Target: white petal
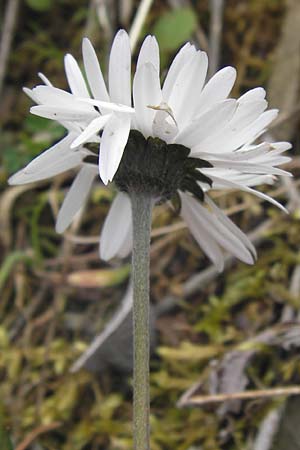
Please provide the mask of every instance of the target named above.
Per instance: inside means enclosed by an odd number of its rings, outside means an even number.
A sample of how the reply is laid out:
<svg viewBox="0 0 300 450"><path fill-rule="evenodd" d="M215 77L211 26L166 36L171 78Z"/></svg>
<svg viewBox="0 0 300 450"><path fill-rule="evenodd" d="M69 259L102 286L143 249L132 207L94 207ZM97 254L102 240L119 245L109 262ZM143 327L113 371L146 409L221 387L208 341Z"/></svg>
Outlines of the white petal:
<svg viewBox="0 0 300 450"><path fill-rule="evenodd" d="M167 144L174 142L174 138L178 133L178 129L177 124L174 120L174 118L170 115L170 111L163 109L163 104L161 104L162 109L158 110L155 115L153 121L152 132L152 136L158 137L165 141Z"/></svg>
<svg viewBox="0 0 300 450"><path fill-rule="evenodd" d="M124 30L120 30L116 35L112 45L112 48L110 53L109 68L109 90L111 101L131 106L131 56L130 43L128 35Z"/></svg>
<svg viewBox="0 0 300 450"><path fill-rule="evenodd" d="M195 112L198 104L198 100L205 80L208 64L207 56L205 52L200 52L198 51L184 66L177 77L167 102L173 112L180 129L189 121Z"/></svg>
<svg viewBox="0 0 300 450"><path fill-rule="evenodd" d="M77 98L77 100L79 100L84 103L97 106L101 108L107 112L112 111L126 113L133 115L135 112L134 108L122 104L110 102L95 100L96 99L91 99Z"/></svg>
<svg viewBox="0 0 300 450"><path fill-rule="evenodd" d="M66 154L74 152L69 148L76 135L73 133L69 133L69 134L38 156L27 165L23 170L24 172L28 174L47 169L52 164L61 158L64 158Z"/></svg>
<svg viewBox="0 0 300 450"><path fill-rule="evenodd" d="M89 39L84 37L82 44L83 59L84 63L85 70L90 88L93 95L96 99L105 101L109 101L109 97L100 66L94 49Z"/></svg>
<svg viewBox="0 0 300 450"><path fill-rule="evenodd" d="M236 234L233 233L234 227L228 227L227 222L220 222L217 216L211 213L196 200L191 197L188 199L190 208L194 213L199 225L220 245L239 259L248 264L253 264L254 260L252 255L248 249L239 238ZM187 196L185 194L185 201Z"/></svg>
<svg viewBox="0 0 300 450"><path fill-rule="evenodd" d="M131 203L128 195L124 193L120 192L116 197L113 202L110 209L103 226L100 239L100 257L104 260L108 260L116 256L124 257L128 255L132 247L132 218Z"/></svg>
<svg viewBox="0 0 300 450"><path fill-rule="evenodd" d="M186 146L189 148L196 147L200 142L209 137L210 137L224 127L226 123L230 120L236 108L237 103L236 100L228 99L214 105L208 110L198 117L187 127L174 138L175 142Z"/></svg>
<svg viewBox="0 0 300 450"><path fill-rule="evenodd" d="M76 177L64 200L59 212L56 223L56 232L63 233L68 226L69 226L77 212L78 212L85 202L90 191L92 184L97 173L97 167L94 168L90 165L84 165L79 172Z"/></svg>
<svg viewBox="0 0 300 450"><path fill-rule="evenodd" d="M43 73L39 72L38 75L47 87L48 86L53 86L53 85L50 81Z"/></svg>
<svg viewBox="0 0 300 450"><path fill-rule="evenodd" d="M101 131L105 125L111 116L111 115L107 114L96 118L92 120L89 124L79 136L72 142L71 147L71 148L75 148L88 141L95 135L99 133L100 129Z"/></svg>
<svg viewBox="0 0 300 450"><path fill-rule="evenodd" d="M278 114L278 110L274 109L263 113L253 122L230 139L226 140L225 145L223 148L223 151L226 151L227 148L233 150L248 142L252 142L258 133L259 133L264 129L276 118Z"/></svg>
<svg viewBox="0 0 300 450"><path fill-rule="evenodd" d="M221 101L227 98L232 89L236 79L236 70L232 67L225 67L216 73L208 82L205 86L198 100L198 104L201 111L209 108L213 103Z"/></svg>
<svg viewBox="0 0 300 450"><path fill-rule="evenodd" d="M138 69L135 75L133 83L133 93L134 105L136 113L136 120L139 130L147 137L152 134L152 127L153 121L156 111L148 106L159 106L162 98L160 85L159 74L155 68L151 63L146 63Z"/></svg>
<svg viewBox="0 0 300 450"><path fill-rule="evenodd" d="M72 93L77 96L82 97L90 97L89 93L87 89L86 84L78 64L73 56L69 54L67 54L64 59L65 65L65 70L68 82Z"/></svg>
<svg viewBox="0 0 300 450"><path fill-rule="evenodd" d="M151 63L154 67L157 72L159 73L160 71L160 67L159 48L156 38L153 36L147 36L143 42L139 53L136 70L137 70L143 65L147 63Z"/></svg>
<svg viewBox="0 0 300 450"><path fill-rule="evenodd" d="M218 154L224 153L235 150L247 143L254 141L258 134L270 124L278 114L278 110L270 110L263 113L249 125L240 130L232 130L228 127L225 131L223 130L216 135L202 142L193 149L194 154L203 151L204 152L212 152Z"/></svg>
<svg viewBox="0 0 300 450"><path fill-rule="evenodd" d="M240 103L244 102L253 101L264 100L266 95L266 91L262 88L261 87L257 87L247 92L238 99L238 100Z"/></svg>
<svg viewBox="0 0 300 450"><path fill-rule="evenodd" d="M231 131L240 130L249 125L255 120L257 119L259 115L263 113L267 106L267 103L264 99L259 101L249 102L238 102L238 106L235 114L232 118L230 123L230 127Z"/></svg>
<svg viewBox="0 0 300 450"><path fill-rule="evenodd" d="M33 90L30 89L26 87L23 87L23 92L32 100L36 103L38 103L37 97L36 96L33 91Z"/></svg>
<svg viewBox="0 0 300 450"><path fill-rule="evenodd" d="M274 180L274 176L270 175L259 175L255 174L243 173L231 169L219 168L212 168L208 169L202 169L201 171L206 175L211 178L215 179L214 176L219 180L221 179L231 181L240 186L236 189L239 189L243 186L253 186L261 184L273 184ZM213 189L224 189L224 186L219 186L219 183L213 182Z"/></svg>
<svg viewBox="0 0 300 450"><path fill-rule="evenodd" d="M230 160L232 161L211 158L209 157L204 158L209 161L214 167L225 168L236 170L243 172L251 173L264 174L262 175L269 174L285 176L293 176L288 172L273 166L272 165L256 164L246 161L236 161Z"/></svg>
<svg viewBox="0 0 300 450"><path fill-rule="evenodd" d="M93 106L85 102L78 100L74 95L67 92L63 90L50 86L38 86L33 89L33 93L36 97L39 103L43 105L51 106L56 107L60 107L66 109L75 110L81 112L87 111L91 112L95 112Z"/></svg>
<svg viewBox="0 0 300 450"><path fill-rule="evenodd" d="M231 152L224 152L216 154L207 152L193 152L197 157L207 159L205 158L233 161L249 161L254 159L258 156L263 155L266 153L270 152L271 144L267 143L261 143L261 144L247 148L243 147L237 151Z"/></svg>
<svg viewBox="0 0 300 450"><path fill-rule="evenodd" d="M196 48L189 43L186 43L180 50L176 55L169 69L164 82L163 87L163 98L166 103L168 103L169 97L170 95L176 80L180 72L184 66L193 56L196 52Z"/></svg>
<svg viewBox="0 0 300 450"><path fill-rule="evenodd" d="M220 222L224 224L245 246L245 247L249 249L255 259L257 258L257 254L256 250L254 246L247 236L236 226L220 208L218 208L216 204L206 195L205 200L209 205L218 218Z"/></svg>
<svg viewBox="0 0 300 450"><path fill-rule="evenodd" d="M26 167L12 176L9 180L9 184L16 185L30 183L47 179L64 172L68 170L76 167L81 163L85 156L85 153L79 152L70 152L48 164L48 166L42 169L34 171L26 172Z"/></svg>
<svg viewBox="0 0 300 450"><path fill-rule="evenodd" d="M277 151L281 153L282 152L286 151L292 148L292 144L288 142L272 142L270 145Z"/></svg>
<svg viewBox="0 0 300 450"><path fill-rule="evenodd" d="M211 260L220 272L224 269L224 257L222 252L219 247L216 243L207 232L203 227L201 221L199 221L199 211L194 208L194 204L190 201L191 197L185 194L180 193L181 199L182 200L181 211L180 213L183 218L187 224L192 234L204 252Z"/></svg>
<svg viewBox="0 0 300 450"><path fill-rule="evenodd" d="M83 122L87 121L88 122L93 119L100 116L96 111L80 111L76 109L72 110L72 109L60 107L44 105L37 105L39 106L34 106L30 108L30 112L35 115L49 119L53 120L62 121L72 121Z"/></svg>
<svg viewBox="0 0 300 450"><path fill-rule="evenodd" d="M127 115L113 114L107 124L103 132L100 146L99 169L100 176L104 184L106 184L113 179L114 175L118 168L125 147L127 143L130 129L130 119Z"/></svg>
<svg viewBox="0 0 300 450"><path fill-rule="evenodd" d="M247 186L243 184L240 184L231 180L220 178L216 176L211 174L209 175L206 170L203 170L203 174L204 172L212 179L213 183L213 189L222 189L226 188L233 189L242 190L246 192L250 193L271 203L286 213L288 213L288 210L276 200L266 194L265 194L250 187L250 182L248 186Z"/></svg>
<svg viewBox="0 0 300 450"><path fill-rule="evenodd" d="M195 146L192 150L192 154L198 154L200 148L205 148L206 153L211 149L215 153L222 153L222 156L226 151L223 144L227 144L230 140L230 143L234 137L241 134L244 129L252 124L260 115L268 104L263 100L258 102L245 102L241 103L237 102L237 107L234 113L225 124L220 124L220 127L216 128L214 133L207 134L207 139L199 141L194 143Z"/></svg>

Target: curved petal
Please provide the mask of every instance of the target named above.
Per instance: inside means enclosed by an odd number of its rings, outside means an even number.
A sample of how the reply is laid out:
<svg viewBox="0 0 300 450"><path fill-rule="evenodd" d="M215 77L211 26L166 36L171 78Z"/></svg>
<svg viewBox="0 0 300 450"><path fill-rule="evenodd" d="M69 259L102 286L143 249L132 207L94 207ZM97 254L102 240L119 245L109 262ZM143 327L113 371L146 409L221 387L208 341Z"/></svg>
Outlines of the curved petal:
<svg viewBox="0 0 300 450"><path fill-rule="evenodd" d="M233 132L236 128L236 130L240 130L249 125L255 120L256 120L258 116L264 112L267 107L268 103L264 100L244 102L237 100L238 106L236 111L230 122L230 128Z"/></svg>
<svg viewBox="0 0 300 450"><path fill-rule="evenodd" d="M123 257L127 256L131 250L132 246L132 218L131 203L128 195L122 192L118 193L113 202L106 218L101 232L100 241L100 258L106 261L116 256Z"/></svg>
<svg viewBox="0 0 300 450"><path fill-rule="evenodd" d="M229 124L226 130L222 130L218 133L199 143L193 150L194 153L202 152L210 152L220 154L233 151L244 145L254 141L261 132L274 120L278 113L278 110L270 110L262 113L251 123L241 129L234 127L231 129Z"/></svg>
<svg viewBox="0 0 300 450"><path fill-rule="evenodd" d="M50 81L43 73L39 72L38 75L47 87L48 86L53 86L53 85Z"/></svg>
<svg viewBox="0 0 300 450"><path fill-rule="evenodd" d="M180 213L183 218L187 224L192 234L199 245L203 251L209 258L220 272L224 269L224 255L215 241L204 228L201 223L199 223L197 210L194 209L192 204L190 201L190 197L184 194L180 193L182 201L181 211Z"/></svg>
<svg viewBox="0 0 300 450"><path fill-rule="evenodd" d="M108 114L107 115L103 115L92 120L89 124L80 135L76 137L76 139L72 142L71 147L71 148L75 148L86 142L90 139L96 134L100 132L103 128L112 115Z"/></svg>
<svg viewBox="0 0 300 450"><path fill-rule="evenodd" d="M64 200L59 212L56 223L56 233L63 233L68 226L69 226L77 212L78 212L85 202L87 198L91 188L92 184L97 173L97 168L90 165L84 165L79 172L76 177Z"/></svg>
<svg viewBox="0 0 300 450"><path fill-rule="evenodd" d="M82 49L84 65L85 70L88 82L92 93L95 99L106 101L109 101L109 97L97 56L95 51L89 39L84 37L82 44Z"/></svg>
<svg viewBox="0 0 300 450"><path fill-rule="evenodd" d="M167 104L171 93L176 80L180 72L186 63L195 55L196 51L195 47L189 43L186 43L179 51L174 58L170 67L168 71L164 82L162 91L163 93L163 99Z"/></svg>
<svg viewBox="0 0 300 450"><path fill-rule="evenodd" d="M236 70L232 67L229 66L222 69L215 74L208 82L205 86L201 94L198 99L198 106L201 112L209 108L212 104L226 99L231 91L236 79Z"/></svg>
<svg viewBox="0 0 300 450"><path fill-rule="evenodd" d="M137 62L137 66L136 70L138 70L143 64L150 63L154 66L155 69L159 74L160 70L160 66L159 47L157 41L155 37L149 35L144 40L140 50Z"/></svg>
<svg viewBox="0 0 300 450"><path fill-rule="evenodd" d="M232 169L237 170L241 172L256 174L267 175L265 174L287 176L291 177L292 175L291 173L276 167L274 167L270 164L256 164L246 161L239 161L216 159L208 157L206 159L215 167Z"/></svg>
<svg viewBox="0 0 300 450"><path fill-rule="evenodd" d="M75 133L69 133L69 134L45 151L38 156L26 166L26 167L22 170L28 174L38 171L45 170L54 163L58 161L59 159L64 157L68 153L73 151L70 150L70 146L76 135Z"/></svg>
<svg viewBox="0 0 300 450"><path fill-rule="evenodd" d="M226 139L223 146L223 151L234 150L245 144L249 142L253 142L257 135L263 130L276 118L278 114L278 110L274 109L270 110L264 112L257 117L254 121L244 128L240 130L236 133L233 133L231 137Z"/></svg>
<svg viewBox="0 0 300 450"><path fill-rule="evenodd" d="M109 64L109 90L111 101L131 106L131 56L130 43L128 35L124 30L120 30L116 35L111 48Z"/></svg>
<svg viewBox="0 0 300 450"><path fill-rule="evenodd" d="M245 239L241 239L240 233L237 233L234 225L230 226L228 225L228 221L220 220L220 215L217 215L210 212L195 199L185 194L181 194L189 212L194 221L194 228L197 223L201 230L205 232L219 245L242 261L248 264L254 264L254 259L253 255L248 248L250 247L245 245Z"/></svg>
<svg viewBox="0 0 300 450"><path fill-rule="evenodd" d="M200 116L192 122L181 132L173 139L178 143L193 149L195 147L202 141L215 134L227 124L236 110L236 100L232 99L228 99L213 105L209 110L207 110ZM195 153L193 150L191 154Z"/></svg>
<svg viewBox="0 0 300 450"><path fill-rule="evenodd" d="M236 182L231 180L220 178L216 176L209 173L209 169L203 169L202 172L206 174L210 177L213 182L213 188L216 189L233 189L242 190L246 192L250 193L271 203L276 206L283 211L288 214L288 210L276 200L266 194L249 187L255 183L248 182L247 185Z"/></svg>
<svg viewBox="0 0 300 450"><path fill-rule="evenodd" d="M23 91L30 99L36 103L39 103L37 97L34 93L33 90L26 87L23 87Z"/></svg>
<svg viewBox="0 0 300 450"><path fill-rule="evenodd" d="M104 184L106 184L113 179L114 175L117 170L123 154L124 149L127 143L130 130L131 118L124 114L112 114L112 115L106 125L102 135L100 147L99 164L99 170L100 176Z"/></svg>
<svg viewBox="0 0 300 450"><path fill-rule="evenodd" d="M69 152L65 154L56 160L55 160L50 163L45 167L40 170L36 170L28 172L26 167L15 174L11 177L8 181L10 185L14 185L25 184L45 180L59 174L76 167L80 165L85 156L85 153L78 151L76 152Z"/></svg>
<svg viewBox="0 0 300 450"><path fill-rule="evenodd" d="M72 93L77 96L82 97L90 97L86 84L78 64L74 57L70 54L67 54L64 59L66 76Z"/></svg>
<svg viewBox="0 0 300 450"><path fill-rule="evenodd" d="M52 86L47 86L41 85L36 87L32 91L35 96L36 96L38 103L46 106L59 107L66 109L75 110L79 112L96 112L93 106L87 102L81 101L72 94L63 90L56 88Z"/></svg>
<svg viewBox="0 0 300 450"><path fill-rule="evenodd" d="M30 112L35 115L49 119L64 122L64 121L84 122L92 120L100 115L95 111L82 111L75 109L68 108L49 105L37 105L39 106L34 106L30 108Z"/></svg>
<svg viewBox="0 0 300 450"><path fill-rule="evenodd" d="M257 257L257 253L256 250L254 246L247 236L235 225L221 209L206 195L205 198L206 203L212 208L212 210L217 217L220 222L229 229L232 233L236 235L245 246L252 254L254 259L258 258Z"/></svg>
<svg viewBox="0 0 300 450"><path fill-rule="evenodd" d="M136 122L140 131L147 137L152 134L152 126L154 117L157 112L148 106L152 106L156 107L160 105L162 97L160 85L159 74L155 68L151 63L146 63L138 69L135 75L133 83L133 93L134 105L136 112Z"/></svg>
<svg viewBox="0 0 300 450"><path fill-rule="evenodd" d="M262 87L258 87L253 89L252 89L247 92L240 97L239 98L238 100L241 104L242 102L255 101L264 100L266 95L266 91Z"/></svg>
<svg viewBox="0 0 300 450"><path fill-rule="evenodd" d="M171 91L167 102L173 112L180 129L188 122L196 111L197 104L203 87L207 71L208 61L206 53L198 51L193 56L184 66L179 73Z"/></svg>
<svg viewBox="0 0 300 450"><path fill-rule="evenodd" d="M227 141L232 140L235 136L240 135L242 131L251 125L261 114L265 109L267 105L267 101L261 100L262 101L248 102L236 102L237 107L232 115L230 115L225 123L220 123L219 127L215 128L215 131L211 133L207 133L206 139L199 140L195 143L191 153L195 154L199 152L199 148L205 148L207 153L209 148L214 149L213 152L217 154L224 153L226 152L224 146ZM209 109L205 111L203 115L206 114L219 104L223 104L224 102L233 101L230 99L222 102L216 103Z"/></svg>

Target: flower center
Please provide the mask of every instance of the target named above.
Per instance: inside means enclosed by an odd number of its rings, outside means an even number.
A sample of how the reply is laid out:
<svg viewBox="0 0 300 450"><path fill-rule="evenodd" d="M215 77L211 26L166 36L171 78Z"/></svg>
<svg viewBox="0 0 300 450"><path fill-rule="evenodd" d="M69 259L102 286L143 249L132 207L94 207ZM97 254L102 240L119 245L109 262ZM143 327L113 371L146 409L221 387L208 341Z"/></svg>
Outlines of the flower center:
<svg viewBox="0 0 300 450"><path fill-rule="evenodd" d="M200 169L204 167L211 167L211 164L198 158L189 158L190 149L182 145L176 144L169 144L157 137L148 137L147 139L137 130L131 130L118 170L115 175L114 180L119 190L127 192L144 192L149 194L159 201L165 201L170 199L175 195L178 190L191 192L195 196L203 201L204 194L200 183L211 185L211 181L208 177L201 173Z"/></svg>

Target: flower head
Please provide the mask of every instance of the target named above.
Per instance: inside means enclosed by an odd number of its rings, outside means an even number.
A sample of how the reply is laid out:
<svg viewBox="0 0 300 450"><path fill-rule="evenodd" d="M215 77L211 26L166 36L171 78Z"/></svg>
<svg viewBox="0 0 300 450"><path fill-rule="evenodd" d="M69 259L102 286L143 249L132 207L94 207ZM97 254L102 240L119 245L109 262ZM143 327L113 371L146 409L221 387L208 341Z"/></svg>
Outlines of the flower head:
<svg viewBox="0 0 300 450"><path fill-rule="evenodd" d="M87 39L83 39L83 57L87 83L72 55L65 56L65 69L71 93L56 88L43 76L44 85L25 92L38 104L31 108L31 112L61 122L68 131L67 136L10 179L10 184L19 184L45 178L79 165L80 170L63 204L58 217L57 230L64 231L86 198L97 172L94 145L99 146L99 172L103 183L114 181L121 192L116 197L104 225L100 241L100 253L103 260L116 256L126 256L131 250L131 210L129 196L131 190L147 190L158 202L171 199L180 196L182 216L205 253L221 271L224 265L223 248L248 264L253 263L256 256L255 249L247 237L216 205L208 194L213 189L237 189L252 193L284 209L277 201L253 188L259 184L272 182L277 175L289 176L289 173L277 167L290 159L282 154L292 146L286 142L267 143L261 138L269 125L278 114L277 110L266 110L265 90L261 88L252 89L238 99L229 98L236 76L235 68L225 67L206 82L208 59L206 54L188 43L176 54L162 85L160 81L159 48L155 37L148 36L141 47L133 80L133 108L131 102L131 55L128 35L122 30L116 34L110 55L108 80L109 90L105 85L100 67L93 47Z"/></svg>

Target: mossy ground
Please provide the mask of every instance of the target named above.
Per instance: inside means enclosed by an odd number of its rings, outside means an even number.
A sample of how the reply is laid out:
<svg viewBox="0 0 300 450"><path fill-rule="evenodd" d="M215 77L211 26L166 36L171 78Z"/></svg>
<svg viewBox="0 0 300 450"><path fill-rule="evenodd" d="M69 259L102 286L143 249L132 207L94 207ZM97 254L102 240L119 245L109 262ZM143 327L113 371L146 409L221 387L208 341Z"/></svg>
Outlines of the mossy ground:
<svg viewBox="0 0 300 450"><path fill-rule="evenodd" d="M112 190L96 185L83 215L63 238L54 232L55 215L74 174L69 173L33 187L7 188L7 177L60 137L64 131L48 121L28 114L29 102L20 90L25 85L31 87L37 83L37 71L43 71L59 87L67 86L63 74L63 55L68 51L80 58L80 42L87 29L98 49L108 49L108 43L99 26L92 23L87 2L64 0L53 2L29 0L21 5L0 108L1 132L1 198L0 239L2 262L0 273L1 300L0 305L0 406L1 428L8 431L16 449L29 435L33 441L26 448L36 450L126 450L131 448L131 376L108 367L99 374L82 371L71 375L69 368L85 349L95 334L101 330L124 294L126 286L124 276L117 278L114 273L122 270L126 262L113 261L114 278L100 278L99 288L88 288L80 276L75 288L68 280L73 272L92 269L104 270L109 267L98 259L96 239L114 194ZM162 233L152 241L152 302L158 305L170 292L179 298L179 306L157 319L158 344L151 363L151 450L249 450L263 417L283 399L259 399L244 401L234 411L220 412L219 405L180 408L175 405L182 394L195 383L201 384L203 393L209 393L216 366L229 351L243 349L243 345L255 351L244 371L248 379L247 388L258 389L297 384L300 380L300 362L296 344L285 346L284 340L258 345L250 340L260 333L276 329L288 307L294 319L299 309L299 295L291 290L291 279L300 260L299 208L295 207L289 217L246 194L217 195L216 200L229 212L237 211L232 218L247 232L266 221L271 222L258 247L258 261L252 268L238 263L189 296L182 295L182 284L207 267L208 263L184 227L176 232ZM239 76L234 95L258 85L266 85L272 72L272 57L280 36L279 32L286 5L284 0L231 0L226 3L221 65L231 64L237 67ZM160 21L175 21L168 16L169 8L163 1L157 1L148 16L142 33L162 32ZM209 27L208 2L193 2L192 15L206 34ZM154 219L155 231L179 219L160 205ZM162 62L166 68L175 50L169 43L172 27L163 42ZM265 191L277 190L278 199L284 203L289 200L289 192L277 185ZM193 19L188 17L191 36L195 32ZM294 155L298 152L298 135L294 135ZM102 51L99 57L105 68L106 54Z"/></svg>

